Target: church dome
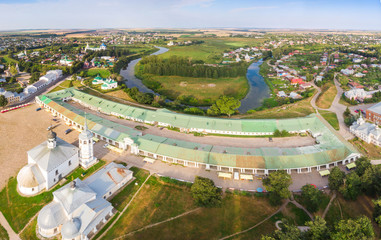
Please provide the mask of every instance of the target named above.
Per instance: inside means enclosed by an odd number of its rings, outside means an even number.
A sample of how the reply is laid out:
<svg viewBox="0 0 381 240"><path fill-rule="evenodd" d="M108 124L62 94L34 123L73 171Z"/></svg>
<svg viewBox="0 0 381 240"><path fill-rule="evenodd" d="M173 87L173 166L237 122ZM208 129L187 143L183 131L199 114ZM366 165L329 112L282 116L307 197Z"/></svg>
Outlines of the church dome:
<svg viewBox="0 0 381 240"><path fill-rule="evenodd" d="M74 218L69 221L63 224L61 231L61 232L63 239L72 239L76 237L80 234L81 221L77 218Z"/></svg>
<svg viewBox="0 0 381 240"><path fill-rule="evenodd" d="M48 139L56 139L57 134L55 132L51 131L49 131L48 135Z"/></svg>
<svg viewBox="0 0 381 240"><path fill-rule="evenodd" d="M17 181L20 187L31 188L38 187L39 185L39 184L35 176L34 177L33 168L34 164L29 164L25 166L19 171L19 172L17 176Z"/></svg>

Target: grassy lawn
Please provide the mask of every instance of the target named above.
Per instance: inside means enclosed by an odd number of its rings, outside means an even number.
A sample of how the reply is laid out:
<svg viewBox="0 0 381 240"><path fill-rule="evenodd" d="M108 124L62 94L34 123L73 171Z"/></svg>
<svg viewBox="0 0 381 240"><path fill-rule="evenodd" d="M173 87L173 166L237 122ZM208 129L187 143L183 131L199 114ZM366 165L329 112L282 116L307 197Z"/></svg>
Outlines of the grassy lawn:
<svg viewBox="0 0 381 240"><path fill-rule="evenodd" d="M90 77L95 77L99 74L102 78L106 78L110 76L111 74L109 70L108 69L100 68L93 68L88 70L87 71L87 75Z"/></svg>
<svg viewBox="0 0 381 240"><path fill-rule="evenodd" d="M161 87L158 91L161 95L165 95L171 99L175 99L181 96L192 96L199 100L200 102L208 99L212 102L219 98L222 95L226 95L233 96L236 98L241 99L245 97L249 89L248 82L245 76L234 78L220 78L216 79L210 78L194 78L190 77L170 76L157 76L149 75L149 81L153 81L161 83ZM147 85L145 82L147 80L143 80L143 83Z"/></svg>
<svg viewBox="0 0 381 240"><path fill-rule="evenodd" d="M135 180L129 184L119 193L111 200L112 205L119 211L122 211L123 209L128 203L134 194L138 189L140 186L146 179L149 175L149 171L141 169L134 167L133 167L129 170L133 171L133 175L135 178ZM139 183L136 186L135 183Z"/></svg>
<svg viewBox="0 0 381 240"><path fill-rule="evenodd" d="M337 90L335 86L332 82L328 82L330 83L326 83L323 87L322 85L322 91L318 97L316 101L316 105L321 108L326 109L330 108L331 105L334 99L337 94Z"/></svg>
<svg viewBox="0 0 381 240"><path fill-rule="evenodd" d="M161 55L162 57L167 58L173 55L180 56L188 57L194 60L202 60L207 63L220 63L222 59L222 52L234 50L240 47L249 46L259 46L265 39L241 38L220 38L187 38L181 39L182 41L193 40L201 40L205 42L201 44L192 45L188 46L177 46L169 47L169 51Z"/></svg>
<svg viewBox="0 0 381 240"><path fill-rule="evenodd" d="M374 206L370 197L362 195L356 201L352 201L346 200L339 194L332 204L330 208L327 213L325 220L327 221L327 225L331 227L331 228L335 226L337 222L343 219L353 218L357 218L364 215L371 219L372 219L372 215ZM379 227L373 222L374 230L376 231L376 235L379 234Z"/></svg>
<svg viewBox="0 0 381 240"><path fill-rule="evenodd" d="M238 116L239 118L248 119L270 119L275 118L280 119L285 118L289 118L304 117L316 112L310 104L310 99L312 98L308 98L297 102L292 104L277 107L260 111L256 111L255 113L250 114L246 114Z"/></svg>
<svg viewBox="0 0 381 240"><path fill-rule="evenodd" d="M30 197L24 197L19 195L17 191L17 179L13 177L10 178L6 187L1 190L0 195L0 210L3 214L9 223L13 230L17 233L19 233L33 216L45 205L53 199L52 192L56 190L62 186L59 185L47 192L43 192L36 196ZM87 170L84 170L81 168L76 169L73 173L65 178L69 180L64 183L66 184L73 179L78 177L82 179L101 167L106 163L102 159L98 163ZM84 177L81 177L82 173L84 173Z"/></svg>
<svg viewBox="0 0 381 240"><path fill-rule="evenodd" d="M4 64L14 63L18 63L18 61L9 57L8 55L2 55L4 56L0 56L0 62Z"/></svg>
<svg viewBox="0 0 381 240"><path fill-rule="evenodd" d="M167 183L152 175L125 213L121 217L118 221L107 233L103 239L111 239L138 229L152 223L159 222L195 208L196 207L191 196L189 187ZM125 203L129 202L127 198L124 202ZM132 194L126 196L130 198ZM130 184L128 187L135 184Z"/></svg>
<svg viewBox="0 0 381 240"><path fill-rule="evenodd" d="M299 226L304 226L306 221L310 221L311 220L307 214L301 209L296 207L293 203L289 203L282 211L282 213L284 216L284 217L288 219L296 225Z"/></svg>
<svg viewBox="0 0 381 240"><path fill-rule="evenodd" d="M355 145L358 150L364 155L368 157L370 159L380 159L381 157L381 148L373 144L369 144L360 139L356 138L350 140L350 142Z"/></svg>
<svg viewBox="0 0 381 240"><path fill-rule="evenodd" d="M336 113L328 111L320 110L319 111L319 112L324 119L336 130L338 130L340 129L339 124Z"/></svg>
<svg viewBox="0 0 381 240"><path fill-rule="evenodd" d="M121 99L132 102L136 102L135 100L130 97L127 93L122 90L118 90L116 91L109 92L104 94Z"/></svg>
<svg viewBox="0 0 381 240"><path fill-rule="evenodd" d="M51 90L51 91L48 93L53 92L65 89L70 87L70 82L72 82L73 86L74 87L79 88L83 86L80 81L74 80L75 81L68 80L63 81L61 84L60 84Z"/></svg>
<svg viewBox="0 0 381 240"><path fill-rule="evenodd" d="M39 240L39 239L36 235L37 217L35 217L31 222L24 230L20 235L20 238L23 240Z"/></svg>
<svg viewBox="0 0 381 240"><path fill-rule="evenodd" d="M9 236L7 232L3 226L1 224L0 226L0 240L8 240L9 238Z"/></svg>
<svg viewBox="0 0 381 240"><path fill-rule="evenodd" d="M162 225L159 225L135 234L125 239L212 239L216 239L244 230L253 226L264 219L269 215L276 211L277 207L270 206L266 197L258 197L250 195L245 196L227 193L222 201L222 206L218 208L206 208L166 223ZM259 239L261 234L273 231L275 227L273 222L270 220L263 225L241 236L236 236L240 239L250 239L254 238ZM254 236L253 234L259 234Z"/></svg>

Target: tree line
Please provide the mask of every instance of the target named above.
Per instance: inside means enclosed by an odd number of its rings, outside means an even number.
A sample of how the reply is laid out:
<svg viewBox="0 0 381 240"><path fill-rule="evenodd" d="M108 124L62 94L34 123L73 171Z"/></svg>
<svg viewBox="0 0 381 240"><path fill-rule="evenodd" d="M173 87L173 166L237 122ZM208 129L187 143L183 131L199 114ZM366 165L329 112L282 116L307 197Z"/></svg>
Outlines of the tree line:
<svg viewBox="0 0 381 240"><path fill-rule="evenodd" d="M158 56L154 55L152 56L148 56L143 58L139 63L143 66L141 70L143 74L144 73L152 74L162 76L177 76L188 77L201 78L199 77L209 78L232 77L245 76L246 74L248 64L245 62L234 63L229 66L217 67L213 66L203 65L186 57L172 56L168 59L164 59Z"/></svg>

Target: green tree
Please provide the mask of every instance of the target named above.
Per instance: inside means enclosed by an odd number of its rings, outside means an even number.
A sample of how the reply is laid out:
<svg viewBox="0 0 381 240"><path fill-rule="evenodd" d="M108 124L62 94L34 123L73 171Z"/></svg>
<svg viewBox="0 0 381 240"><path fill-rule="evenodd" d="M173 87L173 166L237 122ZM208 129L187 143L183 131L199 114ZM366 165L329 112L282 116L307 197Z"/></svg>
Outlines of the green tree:
<svg viewBox="0 0 381 240"><path fill-rule="evenodd" d="M306 75L306 81L311 82L313 79L313 75L309 73Z"/></svg>
<svg viewBox="0 0 381 240"><path fill-rule="evenodd" d="M302 190L301 195L303 204L307 209L307 210L311 212L315 212L318 210L320 201L321 201L322 193L317 188L310 184L307 184L303 186L301 190Z"/></svg>
<svg viewBox="0 0 381 240"><path fill-rule="evenodd" d="M344 185L340 187L340 192L343 194L344 198L352 200L356 200L358 196L361 192L361 180L359 176L358 176L356 172L352 172L348 174L345 177Z"/></svg>
<svg viewBox="0 0 381 240"><path fill-rule="evenodd" d="M330 238L330 233L328 228L326 225L326 221L322 218L318 216L316 216L314 220L315 221L310 221L306 223L306 226L310 227L310 228L306 233L305 235L306 239L317 240L326 240Z"/></svg>
<svg viewBox="0 0 381 240"><path fill-rule="evenodd" d="M0 107L6 106L8 104L8 100L4 97L6 96L0 95Z"/></svg>
<svg viewBox="0 0 381 240"><path fill-rule="evenodd" d="M278 170L280 171L271 172L268 177L263 180L263 184L268 192L283 199L290 197L291 194L288 188L292 184L292 180L290 175L285 171L283 170Z"/></svg>
<svg viewBox="0 0 381 240"><path fill-rule="evenodd" d="M365 170L365 171L361 178L362 185L364 185L362 187L365 192L370 195L380 195L381 193L381 166L379 165L373 165L369 167Z"/></svg>
<svg viewBox="0 0 381 240"><path fill-rule="evenodd" d="M339 190L339 188L343 185L345 176L345 173L342 171L341 171L337 166L332 169L328 178L328 184L330 189L333 190Z"/></svg>
<svg viewBox="0 0 381 240"><path fill-rule="evenodd" d="M18 72L16 66L11 66L10 68L10 72L12 75L13 76L18 74Z"/></svg>
<svg viewBox="0 0 381 240"><path fill-rule="evenodd" d="M374 205L373 216L374 219L377 224L381 227L381 198L376 199L378 200L373 200Z"/></svg>
<svg viewBox="0 0 381 240"><path fill-rule="evenodd" d="M291 223L286 219L282 219L282 223L280 224L281 230L277 230L271 235L273 236L262 236L261 240L298 240L302 239L302 234L300 230L293 224Z"/></svg>
<svg viewBox="0 0 381 240"><path fill-rule="evenodd" d="M370 219L364 216L357 219L354 219L342 220L336 225L335 229L336 231L331 237L332 240L373 240L375 235L374 232L371 221Z"/></svg>
<svg viewBox="0 0 381 240"><path fill-rule="evenodd" d="M210 115L216 115L225 114L229 116L229 117L234 113L236 109L240 107L241 104L240 101L232 97L222 96L207 110L207 113Z"/></svg>
<svg viewBox="0 0 381 240"><path fill-rule="evenodd" d="M356 167L355 171L357 174L357 175L361 177L365 172L371 165L371 164L370 160L366 157L360 157L355 161L356 165Z"/></svg>
<svg viewBox="0 0 381 240"><path fill-rule="evenodd" d="M211 179L196 176L195 180L191 188L192 196L195 201L197 205L205 207L212 207L220 205L221 201L221 190L216 187Z"/></svg>

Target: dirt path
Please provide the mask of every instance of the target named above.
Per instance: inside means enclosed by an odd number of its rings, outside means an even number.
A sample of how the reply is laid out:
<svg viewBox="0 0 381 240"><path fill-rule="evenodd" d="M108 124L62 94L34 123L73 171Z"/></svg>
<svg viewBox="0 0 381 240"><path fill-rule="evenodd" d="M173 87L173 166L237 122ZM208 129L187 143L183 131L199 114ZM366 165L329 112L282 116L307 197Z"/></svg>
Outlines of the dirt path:
<svg viewBox="0 0 381 240"><path fill-rule="evenodd" d="M150 173L150 174L143 183L137 191L133 196L131 199L122 211L114 221L104 232L98 239L102 239L106 234L114 225L120 218L127 209L138 194L142 188L148 180L152 175L152 173Z"/></svg>
<svg viewBox="0 0 381 240"><path fill-rule="evenodd" d="M272 214L267 217L263 220L255 225L247 229L224 237L219 239L220 240L228 239L240 234L247 232L259 226L265 222L278 213L285 208L290 201L288 199L279 209Z"/></svg>
<svg viewBox="0 0 381 240"><path fill-rule="evenodd" d="M300 209L302 209L310 218L312 220L314 219L313 215L306 209L300 204L296 201L294 200L292 201L290 201L290 202Z"/></svg>
<svg viewBox="0 0 381 240"><path fill-rule="evenodd" d="M336 193L334 193L331 198L326 208L323 213L322 218L325 219L325 217L333 201L336 197Z"/></svg>
<svg viewBox="0 0 381 240"><path fill-rule="evenodd" d="M16 234L10 226L8 222L3 215L1 211L0 212L0 225L2 225L6 230L9 236L9 239L12 240L20 240L19 236Z"/></svg>
<svg viewBox="0 0 381 240"><path fill-rule="evenodd" d="M151 224L139 229L114 239L114 240L121 239L122 239L127 236L132 235L136 233L153 227L161 224L164 223L168 222L192 213L197 211L201 209L202 208L197 208L183 213L174 217L172 217L163 221L157 223Z"/></svg>

